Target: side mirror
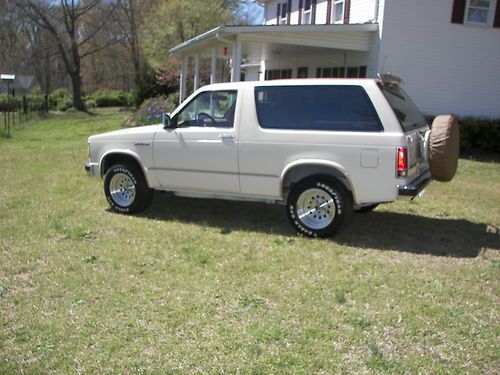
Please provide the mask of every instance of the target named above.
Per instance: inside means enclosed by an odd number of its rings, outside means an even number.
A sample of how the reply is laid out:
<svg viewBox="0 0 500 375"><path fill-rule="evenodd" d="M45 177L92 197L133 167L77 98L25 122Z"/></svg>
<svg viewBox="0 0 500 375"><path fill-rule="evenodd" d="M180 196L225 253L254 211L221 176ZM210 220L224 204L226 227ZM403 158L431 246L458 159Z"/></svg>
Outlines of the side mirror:
<svg viewBox="0 0 500 375"><path fill-rule="evenodd" d="M165 129L169 128L173 128L174 126L171 118L169 113L162 113L162 120L163 128Z"/></svg>

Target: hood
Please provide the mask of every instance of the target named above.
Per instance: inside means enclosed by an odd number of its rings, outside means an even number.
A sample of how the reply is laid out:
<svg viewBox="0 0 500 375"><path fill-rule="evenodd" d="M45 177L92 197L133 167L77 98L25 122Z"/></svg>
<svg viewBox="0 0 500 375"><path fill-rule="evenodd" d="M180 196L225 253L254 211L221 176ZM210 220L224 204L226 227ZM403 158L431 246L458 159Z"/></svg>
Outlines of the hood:
<svg viewBox="0 0 500 375"><path fill-rule="evenodd" d="M148 125L150 126L145 126L122 129L118 130L90 136L88 142L103 141L125 141L134 140L136 141L141 140L148 141L152 141L156 132L162 128L162 125Z"/></svg>

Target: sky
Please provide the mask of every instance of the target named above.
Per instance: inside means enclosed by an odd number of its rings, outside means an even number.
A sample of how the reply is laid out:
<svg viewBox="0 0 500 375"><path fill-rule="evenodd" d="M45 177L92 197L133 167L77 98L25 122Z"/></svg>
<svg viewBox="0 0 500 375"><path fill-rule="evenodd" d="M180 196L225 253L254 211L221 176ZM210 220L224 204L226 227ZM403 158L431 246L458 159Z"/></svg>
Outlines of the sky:
<svg viewBox="0 0 500 375"><path fill-rule="evenodd" d="M262 24L263 18L263 7L258 5L255 3L251 3L246 6L248 13L249 11L252 15L253 20L253 24Z"/></svg>

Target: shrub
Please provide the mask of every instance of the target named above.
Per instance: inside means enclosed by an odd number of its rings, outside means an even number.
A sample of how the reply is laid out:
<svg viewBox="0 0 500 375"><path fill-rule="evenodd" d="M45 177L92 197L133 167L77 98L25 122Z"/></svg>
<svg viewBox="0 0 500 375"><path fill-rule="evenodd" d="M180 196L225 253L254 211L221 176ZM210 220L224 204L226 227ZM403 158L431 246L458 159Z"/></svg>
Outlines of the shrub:
<svg viewBox="0 0 500 375"><path fill-rule="evenodd" d="M11 97L13 96L7 97L7 95L5 94L1 94L0 97L0 111L4 111L9 110L13 112L14 108L18 108L20 101L19 102L19 97Z"/></svg>
<svg viewBox="0 0 500 375"><path fill-rule="evenodd" d="M95 100L91 99L89 99L85 101L85 108L88 109L92 109L97 107Z"/></svg>
<svg viewBox="0 0 500 375"><path fill-rule="evenodd" d="M173 111L178 104L178 94L173 94L169 96L161 96L147 100L142 104L138 110L123 123L124 127L147 125L161 123L163 113L169 113Z"/></svg>
<svg viewBox="0 0 500 375"><path fill-rule="evenodd" d="M162 95L168 95L172 94L176 90L169 85L163 84L158 81L158 72L154 70L151 66L145 64L142 68L140 73L136 79L134 88L132 94L133 103L137 109L146 99L158 97Z"/></svg>
<svg viewBox="0 0 500 375"><path fill-rule="evenodd" d="M45 110L45 100L44 95L39 94L35 95L26 96L26 104L27 106L29 111L36 111L40 112ZM22 104L22 99L21 102Z"/></svg>
<svg viewBox="0 0 500 375"><path fill-rule="evenodd" d="M61 103L65 103L69 100L71 100L71 96L70 92L66 89L57 89L49 95L48 101L49 105L49 109L54 110L65 106Z"/></svg>
<svg viewBox="0 0 500 375"><path fill-rule="evenodd" d="M116 90L99 90L88 97L88 99L94 101L97 107L122 107L129 106L131 102L131 94Z"/></svg>
<svg viewBox="0 0 500 375"><path fill-rule="evenodd" d="M499 154L500 150L500 119L491 119L468 117L457 117L460 130L460 151L466 154L489 153ZM427 120L429 124L431 124L435 116L427 116Z"/></svg>
<svg viewBox="0 0 500 375"><path fill-rule="evenodd" d="M460 129L460 133L461 151L468 153L475 153L479 152L486 153L500 153L500 119L493 120L465 117L459 119Z"/></svg>
<svg viewBox="0 0 500 375"><path fill-rule="evenodd" d="M72 108L73 104L71 99L70 98L60 102L59 103L57 107L57 110L63 112L64 112Z"/></svg>

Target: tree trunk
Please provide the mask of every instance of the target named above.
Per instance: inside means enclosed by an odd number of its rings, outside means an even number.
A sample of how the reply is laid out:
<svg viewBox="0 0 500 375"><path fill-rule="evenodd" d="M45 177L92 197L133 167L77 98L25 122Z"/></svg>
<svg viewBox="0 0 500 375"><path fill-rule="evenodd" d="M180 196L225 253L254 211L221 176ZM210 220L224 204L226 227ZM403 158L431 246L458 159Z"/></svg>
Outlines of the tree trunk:
<svg viewBox="0 0 500 375"><path fill-rule="evenodd" d="M78 48L78 45L72 34L71 50L73 65L72 69L68 69L70 73L72 85L73 99L73 107L80 111L84 111L85 107L82 98L82 92L81 88L82 84L81 79L81 59Z"/></svg>
<svg viewBox="0 0 500 375"><path fill-rule="evenodd" d="M78 110L81 111L85 110L85 106L82 100L81 81L80 70L78 67L77 71L71 73L72 91L73 97L72 104L73 102L73 107Z"/></svg>

